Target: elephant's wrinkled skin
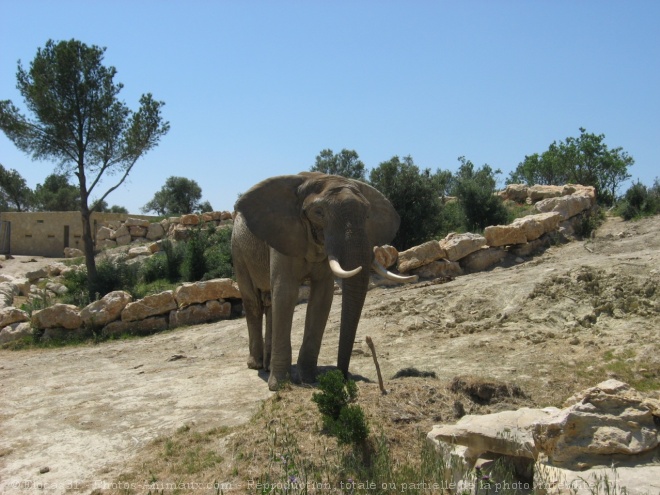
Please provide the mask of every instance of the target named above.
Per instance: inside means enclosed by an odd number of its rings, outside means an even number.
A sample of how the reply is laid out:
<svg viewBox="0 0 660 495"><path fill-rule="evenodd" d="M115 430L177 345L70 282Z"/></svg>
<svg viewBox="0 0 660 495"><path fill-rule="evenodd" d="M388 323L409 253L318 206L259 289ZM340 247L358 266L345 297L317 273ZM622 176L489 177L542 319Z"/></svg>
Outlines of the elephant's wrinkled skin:
<svg viewBox="0 0 660 495"><path fill-rule="evenodd" d="M242 195L236 204L236 215L232 239L232 249L235 273L243 299L249 335L249 368L270 368L269 389L276 390L281 382L289 378L292 364L291 329L294 308L297 302L299 286L304 279L310 279L311 288L306 315L304 335L297 362L300 380L314 382L319 352L332 301L335 275L343 277L343 298L337 366L347 376L354 340L368 286L374 246L386 244L394 237L400 222L399 216L386 198L374 188L361 182L337 176L314 173L271 177L258 184ZM336 259L340 266L339 271L331 269L331 259ZM265 344L262 329L264 312L266 316Z"/></svg>

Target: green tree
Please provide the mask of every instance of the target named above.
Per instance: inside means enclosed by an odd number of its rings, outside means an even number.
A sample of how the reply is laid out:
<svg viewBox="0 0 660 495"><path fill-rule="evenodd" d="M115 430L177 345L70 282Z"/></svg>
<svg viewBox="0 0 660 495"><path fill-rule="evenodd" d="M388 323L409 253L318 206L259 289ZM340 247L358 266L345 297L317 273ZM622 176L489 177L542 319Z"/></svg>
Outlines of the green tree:
<svg viewBox="0 0 660 495"><path fill-rule="evenodd" d="M342 149L340 153L334 154L331 149L324 149L317 155L315 164L309 170L329 174L338 175L357 180L365 181L365 166L359 158L358 154L353 150Z"/></svg>
<svg viewBox="0 0 660 495"><path fill-rule="evenodd" d="M440 196L438 176L431 174L430 169L420 170L414 163L410 156L405 156L402 161L397 155L388 161L384 162L370 172L370 183L387 197L401 217L401 225L392 243L400 251L422 243L432 238L437 234L440 227L440 214L442 207Z"/></svg>
<svg viewBox="0 0 660 495"><path fill-rule="evenodd" d="M14 169L8 170L0 163L0 211L15 211L20 212L29 210L33 202L33 191L28 187L24 178Z"/></svg>
<svg viewBox="0 0 660 495"><path fill-rule="evenodd" d="M104 200L95 200L90 207L90 211L93 211L107 213L119 213L128 214L128 210L124 207L116 205L109 207L108 203Z"/></svg>
<svg viewBox="0 0 660 495"><path fill-rule="evenodd" d="M196 181L182 177L171 176L166 180L165 184L160 190L156 192L153 198L141 208L143 213L153 211L160 215L179 215L202 211L212 211L212 207L208 201L201 203L202 189Z"/></svg>
<svg viewBox="0 0 660 495"><path fill-rule="evenodd" d="M553 142L545 153L527 156L509 176L506 183L547 184L561 185L567 183L575 183L594 187L599 201L604 204L612 204L616 198L617 192L622 183L631 177L627 169L634 164L634 159L620 147L611 149L604 143L605 135L588 134L584 128L580 128L580 137L569 137L563 142Z"/></svg>
<svg viewBox="0 0 660 495"><path fill-rule="evenodd" d="M494 170L487 164L476 170L474 164L464 157L459 157L460 166L458 171L454 176L450 187L453 195L457 197L465 218L466 226L469 230L476 229L483 229L490 225L504 224L507 220L507 212L500 198L495 193L497 189L497 182L496 175L501 174L500 169Z"/></svg>
<svg viewBox="0 0 660 495"><path fill-rule="evenodd" d="M37 184L34 194L35 208L39 211L75 211L80 210L81 206L79 188L69 183L69 179L67 174L51 174L45 179L43 184Z"/></svg>
<svg viewBox="0 0 660 495"><path fill-rule="evenodd" d="M77 176L80 193L80 208L82 219L82 234L90 293L93 293L97 274L91 225L89 204L90 196L104 178L115 176L112 185L97 198L103 200L123 183L140 157L156 146L169 129L169 123L162 120L161 111L164 103L157 101L148 93L141 96L139 109L134 113L117 97L124 85L114 82L116 68L103 66L104 49L73 40L56 42L50 39L38 52L27 71L18 61L17 86L33 119L24 116L10 100L0 101L0 128L16 146L36 159L51 159L59 162L64 171Z"/></svg>

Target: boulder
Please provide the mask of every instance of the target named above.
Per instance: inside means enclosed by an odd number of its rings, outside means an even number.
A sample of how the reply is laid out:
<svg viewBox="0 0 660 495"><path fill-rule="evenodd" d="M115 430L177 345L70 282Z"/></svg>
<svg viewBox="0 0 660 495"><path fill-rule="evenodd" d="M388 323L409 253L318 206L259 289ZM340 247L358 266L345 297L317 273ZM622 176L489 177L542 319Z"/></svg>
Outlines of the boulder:
<svg viewBox="0 0 660 495"><path fill-rule="evenodd" d="M117 244L117 246L126 246L130 244L132 239L130 233L125 235L119 236L115 239Z"/></svg>
<svg viewBox="0 0 660 495"><path fill-rule="evenodd" d="M20 309L11 306L9 307L0 308L0 328L11 325L17 323L24 322L28 322L30 318L28 313Z"/></svg>
<svg viewBox="0 0 660 495"><path fill-rule="evenodd" d="M440 442L465 446L469 448L472 456L476 458L485 453L490 452L515 457L536 458L538 453L532 433L534 425L538 422L546 419L556 412L556 408L537 409L527 408L522 408L515 411L505 411L497 413L484 415L465 415L454 425L436 425L427 436L428 440L436 445Z"/></svg>
<svg viewBox="0 0 660 495"><path fill-rule="evenodd" d="M146 245L141 245L139 246L133 247L129 249L127 255L128 259L132 259L141 256L149 256L153 254L150 247Z"/></svg>
<svg viewBox="0 0 660 495"><path fill-rule="evenodd" d="M520 257L527 257L539 252L546 248L551 244L549 236L543 236L542 238L536 239L525 244L516 245L511 247L509 251L513 256Z"/></svg>
<svg viewBox="0 0 660 495"><path fill-rule="evenodd" d="M47 266L46 269L49 277L53 278L58 276L62 274L62 271L66 269L67 267L68 266L63 263L59 262L55 262Z"/></svg>
<svg viewBox="0 0 660 495"><path fill-rule="evenodd" d="M119 319L123 310L132 300L132 296L128 293L124 291L114 291L107 294L101 299L90 304L81 310L80 315L83 322L86 327L91 328L102 327L115 320Z"/></svg>
<svg viewBox="0 0 660 495"><path fill-rule="evenodd" d="M397 268L399 272L404 273L439 259L447 257L447 253L440 245L439 241L429 241L420 245L398 253Z"/></svg>
<svg viewBox="0 0 660 495"><path fill-rule="evenodd" d="M605 456L617 454L633 455L650 451L658 447L658 427L654 419L653 409L660 410L660 405L655 405L627 384L612 379L577 394L566 401L565 408L535 424L532 432L537 448L546 455L552 464L561 466L579 463L581 467L602 464Z"/></svg>
<svg viewBox="0 0 660 495"><path fill-rule="evenodd" d="M200 221L200 217L198 215L194 214L185 214L187 215L182 215L180 218L180 223L185 226L194 226L199 225Z"/></svg>
<svg viewBox="0 0 660 495"><path fill-rule="evenodd" d="M68 247L64 248L63 253L65 258L75 258L82 257L84 256L84 252L82 250L75 248Z"/></svg>
<svg viewBox="0 0 660 495"><path fill-rule="evenodd" d="M137 227L148 228L150 223L149 221L150 220L128 217L124 223L124 225L130 229L130 227Z"/></svg>
<svg viewBox="0 0 660 495"><path fill-rule="evenodd" d="M566 190L565 186L545 185L538 185L538 184L528 188L528 196L531 202L534 203L544 199L563 196L571 193Z"/></svg>
<svg viewBox="0 0 660 495"><path fill-rule="evenodd" d="M557 230L559 224L563 219L562 215L557 212L547 212L533 215L528 215L514 220L511 225L517 227L524 233L525 237L528 242L537 239L546 233Z"/></svg>
<svg viewBox="0 0 660 495"><path fill-rule="evenodd" d="M238 286L230 279L224 278L192 283L186 283L178 287L175 291L175 298L179 307L183 307L195 304L203 303L207 301L231 298L241 298Z"/></svg>
<svg viewBox="0 0 660 495"><path fill-rule="evenodd" d="M146 234L146 238L152 241L158 240L164 237L165 233L165 230L161 224L162 223L150 223Z"/></svg>
<svg viewBox="0 0 660 495"><path fill-rule="evenodd" d="M113 239L113 237L115 233L116 232L108 227L103 226L98 229L96 233L96 242L98 243L101 241Z"/></svg>
<svg viewBox="0 0 660 495"><path fill-rule="evenodd" d="M127 304L121 313L121 320L125 322L130 322L139 320L143 320L149 317L168 313L177 308L177 303L174 297L173 291L169 290L153 295L146 296L142 299Z"/></svg>
<svg viewBox="0 0 660 495"><path fill-rule="evenodd" d="M116 241L110 239L106 239L96 243L97 247L102 250L105 249L112 249L117 247L118 245Z"/></svg>
<svg viewBox="0 0 660 495"><path fill-rule="evenodd" d="M68 288L64 285L60 283L56 282L47 282L46 285L46 289L51 292L59 296L62 296L68 293Z"/></svg>
<svg viewBox="0 0 660 495"><path fill-rule="evenodd" d="M471 253L460 260L460 265L466 273L472 273L482 271L502 261L506 256L506 252L503 248L484 247L472 253Z"/></svg>
<svg viewBox="0 0 660 495"><path fill-rule="evenodd" d="M46 278L48 277L48 273L46 269L44 268L39 268L39 269L31 271L26 272L25 277L32 283L39 280L39 279Z"/></svg>
<svg viewBox="0 0 660 495"><path fill-rule="evenodd" d="M130 236L130 232L128 227L124 224L123 224L117 229L116 229L112 237L110 238L115 240L121 237Z"/></svg>
<svg viewBox="0 0 660 495"><path fill-rule="evenodd" d="M517 225L512 224L510 225L499 225L486 227L484 231L487 246L495 247L519 244L523 244L527 242L526 236L523 230Z"/></svg>
<svg viewBox="0 0 660 495"><path fill-rule="evenodd" d="M195 304L188 306L183 309L171 311L169 317L169 323L172 328L180 326L200 324L230 317L231 313L231 303L224 301L211 300L201 304Z"/></svg>
<svg viewBox="0 0 660 495"><path fill-rule="evenodd" d="M136 321L124 321L118 320L111 322L101 330L102 335L107 336L136 335L146 335L169 329L169 321L167 316L156 316Z"/></svg>
<svg viewBox="0 0 660 495"><path fill-rule="evenodd" d="M146 237L147 231L147 227L135 225L133 226L129 226L128 229L130 234L132 238L139 238Z"/></svg>
<svg viewBox="0 0 660 495"><path fill-rule="evenodd" d="M486 241L485 237L477 234L469 233L460 234L454 233L449 233L444 239L439 242L440 246L445 250L447 254L446 258L451 261L457 261L486 245Z"/></svg>
<svg viewBox="0 0 660 495"><path fill-rule="evenodd" d="M592 205L592 199L586 194L577 193L572 195L546 199L538 202L535 206L536 209L541 212L557 212L561 214L564 220L568 219L591 207Z"/></svg>
<svg viewBox="0 0 660 495"><path fill-rule="evenodd" d="M67 329L76 329L82 326L83 321L77 307L73 305L58 303L44 309L33 312L31 321L33 326L38 329L62 328Z"/></svg>
<svg viewBox="0 0 660 495"><path fill-rule="evenodd" d="M392 246L388 245L380 246L374 248L374 252L375 258L380 264L386 268L389 268L395 264L398 258L398 253L397 249Z"/></svg>
<svg viewBox="0 0 660 495"><path fill-rule="evenodd" d="M32 335L32 328L29 322L17 322L0 329L0 344L3 344L21 339Z"/></svg>
<svg viewBox="0 0 660 495"><path fill-rule="evenodd" d="M508 184L506 188L497 194L504 200L513 201L517 203L525 203L528 195L528 186L524 184Z"/></svg>
<svg viewBox="0 0 660 495"><path fill-rule="evenodd" d="M19 286L15 283L11 282L0 282L0 308L11 307L13 304L14 297L16 297L20 292Z"/></svg>
<svg viewBox="0 0 660 495"><path fill-rule="evenodd" d="M418 275L421 278L451 278L459 276L463 274L463 270L458 262L456 262L445 260L437 260L418 268L412 270L412 274Z"/></svg>

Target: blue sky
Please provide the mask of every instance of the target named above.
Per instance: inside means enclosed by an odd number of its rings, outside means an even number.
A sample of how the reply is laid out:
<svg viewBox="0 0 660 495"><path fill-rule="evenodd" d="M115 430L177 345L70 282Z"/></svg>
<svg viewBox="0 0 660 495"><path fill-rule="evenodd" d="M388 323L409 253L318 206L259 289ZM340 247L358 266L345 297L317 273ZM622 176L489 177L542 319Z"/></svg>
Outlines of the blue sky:
<svg viewBox="0 0 660 495"><path fill-rule="evenodd" d="M510 1L331 1L92 0L4 1L0 4L0 97L23 107L15 77L18 59L26 68L47 40L77 39L87 44L106 47L105 64L115 66L124 88L120 96L134 110L142 93L150 92L165 103L164 115L172 127L159 146L137 162L128 182L108 197L108 203L124 206L135 214L172 175L196 180L215 210L231 210L238 194L268 176L309 170L321 149L355 149L369 170L396 155L410 155L420 168L457 170L459 156L465 156L478 166L486 163L503 171L502 180L529 154L545 151L552 142L579 135L579 128L605 136L608 147L622 147L637 161L629 172L649 186L660 173L660 3L654 0ZM33 162L0 133L0 164L18 170L32 189L54 170L55 163ZM112 184L106 180L102 193Z"/></svg>

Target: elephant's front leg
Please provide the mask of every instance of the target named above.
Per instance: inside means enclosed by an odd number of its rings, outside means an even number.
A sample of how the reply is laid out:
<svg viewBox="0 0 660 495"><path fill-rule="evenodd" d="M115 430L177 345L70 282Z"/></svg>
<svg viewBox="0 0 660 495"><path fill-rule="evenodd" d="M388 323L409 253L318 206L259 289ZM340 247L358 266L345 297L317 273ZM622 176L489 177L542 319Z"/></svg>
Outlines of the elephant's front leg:
<svg viewBox="0 0 660 495"><path fill-rule="evenodd" d="M298 298L299 287L301 278L300 274L301 270L300 261L296 258L285 256L271 249L271 319L272 323L270 373L268 384L270 390L274 391L278 390L281 384L291 378L292 351L291 342L291 333L293 314Z"/></svg>
<svg viewBox="0 0 660 495"><path fill-rule="evenodd" d="M297 362L298 370L301 381L308 383L316 382L316 369L324 332L327 322L332 303L334 291L334 279L327 263L320 263L317 268L322 272L312 278L310 295L307 307L304 335Z"/></svg>

